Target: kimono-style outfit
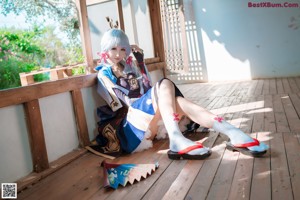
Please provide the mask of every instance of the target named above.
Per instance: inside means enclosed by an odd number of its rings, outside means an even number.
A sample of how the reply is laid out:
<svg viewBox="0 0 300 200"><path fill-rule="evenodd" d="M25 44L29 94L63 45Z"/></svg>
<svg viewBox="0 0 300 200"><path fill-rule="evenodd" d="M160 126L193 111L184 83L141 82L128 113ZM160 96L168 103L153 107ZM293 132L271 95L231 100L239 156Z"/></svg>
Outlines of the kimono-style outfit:
<svg viewBox="0 0 300 200"><path fill-rule="evenodd" d="M145 134L149 127L149 125L154 116L157 109L157 89L162 81L158 82L153 88L151 83L150 76L147 69L143 63L139 63L139 68L129 66L124 63L125 67L124 72L124 76L118 77L115 76L110 65L106 63L101 63L95 70L99 70L98 75L98 86L97 90L98 92L110 107L112 111L116 111L124 106L128 106L128 110L126 116L121 124L118 136L122 150L123 150L129 153L133 152L141 143L145 139ZM183 96L177 87L175 85L175 96Z"/></svg>

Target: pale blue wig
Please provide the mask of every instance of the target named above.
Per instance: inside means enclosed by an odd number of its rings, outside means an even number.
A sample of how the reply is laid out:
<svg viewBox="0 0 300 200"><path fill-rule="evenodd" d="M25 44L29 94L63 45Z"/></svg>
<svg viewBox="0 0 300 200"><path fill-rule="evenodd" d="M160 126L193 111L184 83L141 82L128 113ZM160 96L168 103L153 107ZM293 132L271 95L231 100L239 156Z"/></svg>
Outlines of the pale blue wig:
<svg viewBox="0 0 300 200"><path fill-rule="evenodd" d="M101 52L106 52L112 49L113 47L120 46L126 50L126 56L129 56L131 52L131 49L127 35L121 30L119 29L112 29L108 31L104 33L104 34L101 41Z"/></svg>

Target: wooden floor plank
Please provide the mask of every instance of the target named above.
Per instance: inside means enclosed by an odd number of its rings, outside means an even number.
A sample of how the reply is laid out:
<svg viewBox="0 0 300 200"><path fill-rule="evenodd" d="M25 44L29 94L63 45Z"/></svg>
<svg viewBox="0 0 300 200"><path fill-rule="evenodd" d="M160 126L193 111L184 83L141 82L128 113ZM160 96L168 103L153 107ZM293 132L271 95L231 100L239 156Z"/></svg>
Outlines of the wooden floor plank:
<svg viewBox="0 0 300 200"><path fill-rule="evenodd" d="M247 92L247 95L253 95L255 92L256 87L258 83L258 80L255 80L251 81L251 84Z"/></svg>
<svg viewBox="0 0 300 200"><path fill-rule="evenodd" d="M212 148L213 154L207 159L205 161L200 171L194 181L194 182L186 196L188 197L186 198L199 199L205 199L209 191L209 188L213 180L216 171L223 155L225 146L223 145L218 145ZM214 113L220 115L224 115L227 111L234 99L230 98L220 98L218 102L213 105L214 106L209 108L215 111L214 112ZM217 109L221 107L228 108L219 110Z"/></svg>
<svg viewBox="0 0 300 200"><path fill-rule="evenodd" d="M174 181L167 192L165 194L163 198L164 200L171 199L169 200L180 199L184 199L184 198L188 192L193 183L195 178L203 165L203 163L206 161L202 160L197 160L199 161L188 161L178 176ZM204 144L203 145L207 147L212 148L218 135L217 133L213 132L212 137L211 135L211 140L207 140L204 142L200 141Z"/></svg>
<svg viewBox="0 0 300 200"><path fill-rule="evenodd" d="M228 199L232 200L241 199L250 199L251 183L253 164L253 157L242 154L239 154L239 157L237 162L235 171L233 177L232 183Z"/></svg>
<svg viewBox="0 0 300 200"><path fill-rule="evenodd" d="M264 82L262 94L266 95L270 94L270 79L264 79Z"/></svg>
<svg viewBox="0 0 300 200"><path fill-rule="evenodd" d="M143 199L162 199L165 194L168 190L172 184L175 179L176 181L176 179L178 175L181 171L187 162L186 160L174 160L170 165L157 181L155 183L151 188L146 194Z"/></svg>
<svg viewBox="0 0 300 200"><path fill-rule="evenodd" d="M294 93L298 93L300 90L300 88L298 88L296 81L294 77L289 77L288 80L293 94Z"/></svg>
<svg viewBox="0 0 300 200"><path fill-rule="evenodd" d="M274 112L273 105L273 96L271 95L265 95L264 98L264 117L265 115L264 122L264 131L272 132L276 132L276 128Z"/></svg>
<svg viewBox="0 0 300 200"><path fill-rule="evenodd" d="M292 189L289 172L287 158L286 159L285 147L283 139L282 133L275 133L274 136L276 135L271 141L271 166L272 188L272 199L275 200L281 200L283 199L288 200L292 200L293 198L293 194Z"/></svg>
<svg viewBox="0 0 300 200"><path fill-rule="evenodd" d="M259 158L254 158L251 186L250 199L253 200L262 199L267 200L272 199L271 192L271 187L270 166L270 154L268 151L263 157ZM268 140L264 139L268 136L267 135L262 133L259 133L257 139L264 141L268 146L269 144Z"/></svg>
<svg viewBox="0 0 300 200"><path fill-rule="evenodd" d="M225 144L223 143L223 139L222 139L220 137L216 140L220 140L222 141L216 142L216 144L212 149L212 155L207 159L205 161L200 171L194 181L194 182L186 196L186 199L193 199L202 200L206 199L208 193L210 189L211 184L214 178L216 172L218 168L222 157L225 150Z"/></svg>
<svg viewBox="0 0 300 200"><path fill-rule="evenodd" d="M225 145L227 138L211 130L209 134L198 133L186 135L194 140L202 140L206 146L212 146L212 155L203 161L170 160L166 154L169 144L167 139L154 142L153 148L142 152L122 156L110 162L117 163L150 163L159 162L159 168L147 178L124 187L120 186L117 190L104 188L101 163L104 158L88 153L84 154L64 167L18 194L18 199L94 199L180 199L228 199L232 200L239 199L300 199L300 153L300 77L265 79L258 80L217 83L199 83L180 85L178 87L188 99L210 110L214 113L224 118L247 133L270 146L269 150L262 158L255 158L226 150Z"/></svg>
<svg viewBox="0 0 300 200"><path fill-rule="evenodd" d="M282 102L285 112L289 126L291 132L300 132L300 121L299 116L298 116L294 106L292 103L290 96L287 96L282 98Z"/></svg>
<svg viewBox="0 0 300 200"><path fill-rule="evenodd" d="M277 90L277 94L284 94L284 90L282 80L281 78L276 78L276 84Z"/></svg>
<svg viewBox="0 0 300 200"><path fill-rule="evenodd" d="M283 135L286 152L288 163L290 178L293 190L293 195L294 199L300 199L300 192L299 188L300 184L300 164L299 166L300 160L300 146L298 142L297 141L297 134L293 133L284 133Z"/></svg>
<svg viewBox="0 0 300 200"><path fill-rule="evenodd" d="M268 94L277 94L276 79L270 79L270 87L269 91L270 93Z"/></svg>
<svg viewBox="0 0 300 200"><path fill-rule="evenodd" d="M296 94L290 94L289 96L292 102L293 106L296 111L298 116L300 116L300 96L299 96Z"/></svg>
<svg viewBox="0 0 300 200"><path fill-rule="evenodd" d="M273 103L275 116L276 126L277 132L290 132L290 129L287 120L282 103L282 97L284 97L287 95L282 95L278 94L273 96Z"/></svg>
<svg viewBox="0 0 300 200"><path fill-rule="evenodd" d="M255 110L253 110L253 115L254 115L252 127L252 132L262 132L264 129L264 105L265 101L264 100L264 96L260 95L255 97Z"/></svg>
<svg viewBox="0 0 300 200"><path fill-rule="evenodd" d="M288 94L292 93L292 90L289 82L287 78L282 78L282 82L284 90L285 95L286 94Z"/></svg>
<svg viewBox="0 0 300 200"><path fill-rule="evenodd" d="M257 95L261 95L263 92L264 80L258 80L258 81L254 94Z"/></svg>
<svg viewBox="0 0 300 200"><path fill-rule="evenodd" d="M230 193L228 199L233 199L231 200L240 199L250 199L251 180L252 176L253 166L254 159L251 157L241 154L240 153L239 157L234 175L231 187ZM244 117L244 119L248 118L252 118L252 120L247 120L246 122L246 126L240 127L242 131L246 132L252 130L248 127L251 127L253 121L254 124L255 118L257 119L256 120L260 118L261 117L257 117L253 114L248 113L248 115ZM251 109L262 106L262 102L259 102L254 105L254 107L250 107L254 104L249 104L248 106L249 108L246 107L246 110ZM255 100L262 100L260 99L256 99L253 97L245 101L251 102ZM261 125L257 125L257 127L264 127ZM256 122L256 124L260 123L262 122Z"/></svg>
<svg viewBox="0 0 300 200"><path fill-rule="evenodd" d="M252 178L251 185L250 199L272 199L271 192L271 177L269 172L270 170L270 153L268 152L260 158L255 158L253 164L253 171L252 169L253 174ZM276 130L274 122L274 112L269 112L269 107L272 106L272 102L271 95L266 96L268 97L262 96L256 96L256 107L260 109L253 116L254 120L253 127L252 131L258 140L263 142L267 145L270 145L270 135L271 133L268 128L271 127L275 132ZM263 106L263 109L260 108Z"/></svg>
<svg viewBox="0 0 300 200"><path fill-rule="evenodd" d="M29 190L25 190L18 194L18 199L60 199L67 194L65 192L66 189L72 187L73 184L80 180L92 171L96 171L94 170L98 168L96 167L93 161L97 162L104 159L97 156L89 154L84 154L81 158L74 161L66 167L62 168L62 169L39 182L39 184L33 187Z"/></svg>
<svg viewBox="0 0 300 200"><path fill-rule="evenodd" d="M269 171L270 171L270 154L268 151L265 155L260 158L255 158L253 164L251 187L250 195L250 199L271 199L271 179ZM267 95L267 98L263 97L264 101L263 106L264 106L263 113L255 113L253 117L262 120L255 120L258 125L254 125L252 131L256 133L256 138L261 141L268 145L270 144L270 132L265 132L270 126L274 131L276 130L274 122L274 112L269 112L268 107L272 106L272 102L271 95ZM262 100L262 96L257 96L256 100ZM257 101L258 107L262 106L261 105L261 101ZM259 126L259 123L264 124ZM264 118L261 118L263 114Z"/></svg>
<svg viewBox="0 0 300 200"><path fill-rule="evenodd" d="M294 79L296 83L299 90L300 90L300 77L295 77L295 79Z"/></svg>
<svg viewBox="0 0 300 200"><path fill-rule="evenodd" d="M225 150L221 161L219 166L207 197L207 199L227 199L230 191L231 185L232 180L236 164L239 154L240 153L235 152L231 152L227 150ZM229 122L238 127L240 126L242 113L240 112L241 108L236 105L238 105L242 102L243 97L236 97L228 108L226 112L225 117Z"/></svg>

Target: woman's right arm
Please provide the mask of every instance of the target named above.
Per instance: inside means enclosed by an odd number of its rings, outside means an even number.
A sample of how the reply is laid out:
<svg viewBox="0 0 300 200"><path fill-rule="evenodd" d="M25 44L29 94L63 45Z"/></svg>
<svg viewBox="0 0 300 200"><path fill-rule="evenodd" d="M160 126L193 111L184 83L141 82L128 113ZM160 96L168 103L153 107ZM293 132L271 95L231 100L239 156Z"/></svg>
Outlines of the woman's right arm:
<svg viewBox="0 0 300 200"><path fill-rule="evenodd" d="M115 77L110 74L110 71L101 70L98 75L98 86L97 90L98 92L103 98L106 102L111 108L114 112L120 108L124 105L130 106L133 101L132 99L128 97L128 95L129 91L122 87L117 85ZM124 104L122 106L121 100Z"/></svg>

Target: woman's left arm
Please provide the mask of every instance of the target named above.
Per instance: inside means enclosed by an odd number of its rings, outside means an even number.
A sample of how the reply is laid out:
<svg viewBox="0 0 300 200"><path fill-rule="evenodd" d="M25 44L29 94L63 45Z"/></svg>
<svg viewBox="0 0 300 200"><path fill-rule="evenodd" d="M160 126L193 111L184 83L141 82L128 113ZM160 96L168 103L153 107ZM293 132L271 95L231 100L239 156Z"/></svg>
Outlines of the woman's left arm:
<svg viewBox="0 0 300 200"><path fill-rule="evenodd" d="M143 50L136 45L131 45L132 50L133 54L136 59L137 63L143 78L143 81L144 89L147 90L152 87L152 85L150 75L144 62L144 55Z"/></svg>

